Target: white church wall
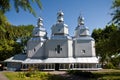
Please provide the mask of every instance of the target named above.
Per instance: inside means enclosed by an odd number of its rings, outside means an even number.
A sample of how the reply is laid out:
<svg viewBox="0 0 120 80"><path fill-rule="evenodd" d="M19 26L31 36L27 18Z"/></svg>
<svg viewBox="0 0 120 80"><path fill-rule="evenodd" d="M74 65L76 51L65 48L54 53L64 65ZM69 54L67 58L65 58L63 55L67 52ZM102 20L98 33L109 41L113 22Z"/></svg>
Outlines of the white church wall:
<svg viewBox="0 0 120 80"><path fill-rule="evenodd" d="M29 41L27 46L28 46L27 52L27 56L30 57L39 57L39 58L44 56L43 52L44 54L44 47L43 42L39 41Z"/></svg>
<svg viewBox="0 0 120 80"><path fill-rule="evenodd" d="M79 33L80 33L78 29L74 31L76 32L74 33L75 37L79 37Z"/></svg>
<svg viewBox="0 0 120 80"><path fill-rule="evenodd" d="M67 34L68 34L68 28L66 27L64 27L64 33Z"/></svg>
<svg viewBox="0 0 120 80"><path fill-rule="evenodd" d="M34 34L32 35L37 36L41 36L41 37L45 36L46 32L44 31L37 31L32 33Z"/></svg>
<svg viewBox="0 0 120 80"><path fill-rule="evenodd" d="M44 58L44 45L40 45L42 46L36 46L35 48L36 50L34 52L34 56L33 54L32 58Z"/></svg>
<svg viewBox="0 0 120 80"><path fill-rule="evenodd" d="M73 40L68 40L68 57L73 57Z"/></svg>
<svg viewBox="0 0 120 80"><path fill-rule="evenodd" d="M74 50L75 54L74 56L77 57L92 57L92 50L91 45L91 41L87 40L81 40L77 39L79 40L75 40L74 44L75 46L75 52Z"/></svg>
<svg viewBox="0 0 120 80"><path fill-rule="evenodd" d="M86 29L82 29L80 35L90 35L89 32L90 31Z"/></svg>
<svg viewBox="0 0 120 80"><path fill-rule="evenodd" d="M96 56L95 45L95 41L93 39L91 42L92 54L92 56Z"/></svg>
<svg viewBox="0 0 120 80"><path fill-rule="evenodd" d="M52 28L52 34L57 33L61 33L61 31L64 31L62 30L61 30L61 26L58 25L56 28L56 25L53 25Z"/></svg>
<svg viewBox="0 0 120 80"><path fill-rule="evenodd" d="M44 31L40 31L39 34L39 36L45 36L46 34L46 32Z"/></svg>
<svg viewBox="0 0 120 80"><path fill-rule="evenodd" d="M47 57L52 58L67 58L68 56L68 42L69 41L65 40L59 39L61 40L48 40L46 43L46 47L45 52ZM58 54L57 49L59 48L57 48L60 44L60 49L58 50L60 50Z"/></svg>
<svg viewBox="0 0 120 80"><path fill-rule="evenodd" d="M52 34L59 33L69 34L68 33L68 28L66 24L58 23L60 24L53 25L51 29L52 29Z"/></svg>
<svg viewBox="0 0 120 80"><path fill-rule="evenodd" d="M78 54L77 49L78 49L77 45L77 41L75 39L73 42L73 57L77 57L78 56L77 52Z"/></svg>
<svg viewBox="0 0 120 80"><path fill-rule="evenodd" d="M86 35L87 33L86 34L87 31L83 29L80 30L80 35Z"/></svg>

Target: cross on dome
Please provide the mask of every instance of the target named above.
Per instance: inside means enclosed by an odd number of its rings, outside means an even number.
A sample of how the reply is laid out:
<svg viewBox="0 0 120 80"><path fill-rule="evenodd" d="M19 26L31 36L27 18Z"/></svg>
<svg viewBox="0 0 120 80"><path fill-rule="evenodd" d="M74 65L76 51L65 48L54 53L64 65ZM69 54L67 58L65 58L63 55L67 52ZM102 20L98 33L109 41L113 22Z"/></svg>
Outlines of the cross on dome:
<svg viewBox="0 0 120 80"><path fill-rule="evenodd" d="M78 18L78 25L84 25L84 17L81 16L81 14Z"/></svg>
<svg viewBox="0 0 120 80"><path fill-rule="evenodd" d="M59 16L64 16L64 14L62 10L59 10L57 14Z"/></svg>
<svg viewBox="0 0 120 80"><path fill-rule="evenodd" d="M38 27L42 27L43 25L43 19L40 17L39 16L37 23Z"/></svg>
<svg viewBox="0 0 120 80"><path fill-rule="evenodd" d="M59 12L58 10L57 17L57 22L63 22L64 20L63 15L64 17L64 14L62 10L60 10Z"/></svg>

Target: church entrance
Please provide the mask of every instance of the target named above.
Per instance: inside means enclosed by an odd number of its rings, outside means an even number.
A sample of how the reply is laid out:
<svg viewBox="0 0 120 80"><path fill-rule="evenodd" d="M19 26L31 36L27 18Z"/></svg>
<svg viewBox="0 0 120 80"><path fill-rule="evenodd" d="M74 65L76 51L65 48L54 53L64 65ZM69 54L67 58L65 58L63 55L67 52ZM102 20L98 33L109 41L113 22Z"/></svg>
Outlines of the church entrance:
<svg viewBox="0 0 120 80"><path fill-rule="evenodd" d="M59 71L59 63L56 63L55 66L55 70L58 71Z"/></svg>

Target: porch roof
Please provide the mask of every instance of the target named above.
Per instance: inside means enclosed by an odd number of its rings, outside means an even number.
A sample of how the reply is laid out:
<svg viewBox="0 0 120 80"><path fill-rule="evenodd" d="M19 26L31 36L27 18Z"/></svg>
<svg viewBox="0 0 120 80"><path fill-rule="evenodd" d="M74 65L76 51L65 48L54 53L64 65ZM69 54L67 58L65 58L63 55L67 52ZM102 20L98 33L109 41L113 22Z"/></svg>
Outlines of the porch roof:
<svg viewBox="0 0 120 80"><path fill-rule="evenodd" d="M95 57L83 57L79 58L52 58L42 59L44 60L40 59L32 59L28 58L24 61L22 62L25 64L33 64L46 63L98 63L99 62L97 58Z"/></svg>
<svg viewBox="0 0 120 80"><path fill-rule="evenodd" d="M38 58L40 59L34 58L36 59L30 58L26 58L28 57L24 54L18 54L14 56L5 60L4 62L20 62L24 64L39 64L44 63L42 64L47 63L99 63L98 58L94 57L81 57L75 58L71 57L67 58L50 58L42 59Z"/></svg>

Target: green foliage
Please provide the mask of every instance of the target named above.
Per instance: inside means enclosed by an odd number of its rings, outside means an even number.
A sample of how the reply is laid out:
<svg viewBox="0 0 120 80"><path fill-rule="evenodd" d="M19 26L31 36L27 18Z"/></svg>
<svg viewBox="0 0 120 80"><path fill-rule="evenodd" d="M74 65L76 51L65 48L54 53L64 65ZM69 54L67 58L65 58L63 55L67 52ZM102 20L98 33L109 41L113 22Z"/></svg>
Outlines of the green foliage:
<svg viewBox="0 0 120 80"><path fill-rule="evenodd" d="M68 70L67 72L68 74L72 74L83 77L89 78L93 76L91 72L84 71L72 70Z"/></svg>
<svg viewBox="0 0 120 80"><path fill-rule="evenodd" d="M0 0L0 10L3 12L9 11L10 9L10 0Z"/></svg>
<svg viewBox="0 0 120 80"><path fill-rule="evenodd" d="M118 27L113 24L112 24L108 26L107 26L103 29L97 29L93 30L92 37L95 39L96 43L95 47L96 49L97 56L100 56L100 63L101 61L103 67L104 63L106 65L110 65L107 63L111 62L111 64L115 63L111 61L114 61L111 56L118 54L117 55L120 53L120 35L119 37L120 33L120 30L119 32Z"/></svg>
<svg viewBox="0 0 120 80"><path fill-rule="evenodd" d="M40 1L41 0L13 0L13 3L10 2L10 0L0 0L0 10L4 13L10 10L12 5L13 5L17 13L18 11L19 13L20 8L24 10L24 11L28 11L34 15L35 17L36 15L36 14L34 10L32 5L35 3L36 4L37 4L40 9L42 9L42 5Z"/></svg>
<svg viewBox="0 0 120 80"><path fill-rule="evenodd" d="M119 80L120 78L119 74L120 76L120 70L108 69L103 69L105 70L94 72L91 73L95 76L93 77L101 80Z"/></svg>
<svg viewBox="0 0 120 80"><path fill-rule="evenodd" d="M72 75L70 76L74 75L74 77L72 77L72 79L76 77L80 77L81 79L90 80L119 80L120 78L119 74L120 76L120 70L110 69L102 69L104 70L96 71L86 72L71 70L68 71L68 74ZM10 79L8 80L72 80L70 79L64 78L63 76L59 75L55 75L43 72L37 71L35 71L31 73L29 72L4 72L2 73ZM29 73L30 76L28 76ZM27 77L26 75L27 73Z"/></svg>
<svg viewBox="0 0 120 80"><path fill-rule="evenodd" d="M15 53L20 50L16 49L19 48L16 46L18 45L14 43L16 42L12 40L8 40L4 39L5 40L0 40L0 60L3 60L9 57L10 55L10 58L13 54L14 56L14 52Z"/></svg>
<svg viewBox="0 0 120 80"><path fill-rule="evenodd" d="M117 31L113 31L115 32L111 35L110 40L111 43L110 44L111 47L110 48L113 53L120 53L120 38L119 34L120 36L120 31L119 30Z"/></svg>
<svg viewBox="0 0 120 80"><path fill-rule="evenodd" d="M120 62L120 55L117 55L117 54L113 57L112 57L111 61L114 66L114 67L119 68L120 68L119 66Z"/></svg>
<svg viewBox="0 0 120 80"><path fill-rule="evenodd" d="M119 26L120 24L119 20L120 22L120 0L113 0L113 4L112 7L114 10L113 14L112 12L113 18L112 20L115 24L116 22Z"/></svg>
<svg viewBox="0 0 120 80"><path fill-rule="evenodd" d="M22 25L20 26L8 26L4 27L6 31L5 32L3 31L0 32L0 61L2 61L14 55L22 52L23 48L26 44L28 39L30 38L33 27L32 25L28 25L26 26ZM22 42L21 43L17 43L16 40L19 39L20 38Z"/></svg>
<svg viewBox="0 0 120 80"><path fill-rule="evenodd" d="M112 63L110 62L104 66L104 68L109 69L113 69L114 67Z"/></svg>
<svg viewBox="0 0 120 80"><path fill-rule="evenodd" d="M109 69L105 69L103 70L97 71L86 72L84 71L85 72L81 71L76 70L78 71L72 70L68 71L68 74L77 75L75 76L83 77L83 79L88 80L88 79L91 80L119 80L120 78L119 74L120 76L120 70Z"/></svg>
<svg viewBox="0 0 120 80"><path fill-rule="evenodd" d="M3 28L6 26L10 26L10 23L8 22L6 17L2 11L0 9L0 32L4 32L7 31Z"/></svg>
<svg viewBox="0 0 120 80"><path fill-rule="evenodd" d="M24 11L28 11L34 15L35 17L36 15L36 14L33 8L33 5L34 3L37 4L40 9L42 9L42 5L40 1L41 0L12 0L14 1L6 0L0 0L0 61L4 60L14 55L15 54L21 53L24 47L24 45L26 45L28 39L30 38L33 27L32 25L28 25L26 26L22 25L18 26L12 26L7 20L6 16L4 14L11 9L11 6L15 6L14 7L17 13L18 11L19 13L20 8L24 10ZM21 43L20 44L16 42L17 39L21 39Z"/></svg>
<svg viewBox="0 0 120 80"><path fill-rule="evenodd" d="M11 3L10 0L0 0L0 33L1 31L5 32L6 31L5 28L6 26L10 26L10 22L9 24L6 17L4 14L6 12L10 10L11 9L11 5L14 5L16 12L19 12L20 8L24 10L24 11L28 11L34 15L35 17L36 15L36 14L33 8L32 4L35 4L33 3L37 4L40 9L42 9L42 5L40 1L41 0L13 0L14 3Z"/></svg>
<svg viewBox="0 0 120 80"><path fill-rule="evenodd" d="M38 71L34 71L32 72L4 72L4 73L9 79L10 80L22 80L20 79L25 80L65 80L64 77L58 76L60 75L55 75L43 72Z"/></svg>
<svg viewBox="0 0 120 80"><path fill-rule="evenodd" d="M98 28L100 29L94 29L92 35L92 37L96 40L94 41L98 42L102 35L101 32L102 34L102 29Z"/></svg>
<svg viewBox="0 0 120 80"><path fill-rule="evenodd" d="M36 14L34 10L32 4L31 6L31 2L33 5L34 1L38 6L41 10L42 9L42 5L40 1L41 0L14 0L14 4L16 12L19 12L20 7L21 8L25 11L29 11L31 13L35 16L36 16Z"/></svg>

